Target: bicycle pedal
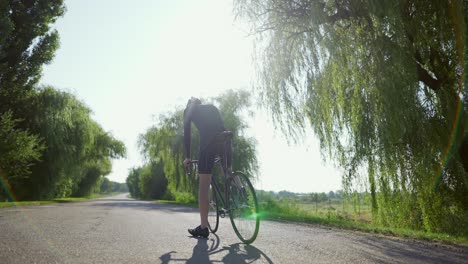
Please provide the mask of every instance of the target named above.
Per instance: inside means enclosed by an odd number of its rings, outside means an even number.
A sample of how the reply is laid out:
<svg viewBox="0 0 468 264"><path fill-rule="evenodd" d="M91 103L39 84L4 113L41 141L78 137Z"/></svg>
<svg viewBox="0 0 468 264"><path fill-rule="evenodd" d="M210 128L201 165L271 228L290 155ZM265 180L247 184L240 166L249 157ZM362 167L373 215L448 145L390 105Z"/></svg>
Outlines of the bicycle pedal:
<svg viewBox="0 0 468 264"><path fill-rule="evenodd" d="M224 210L220 210L219 213L219 215L221 218L225 218L226 214Z"/></svg>

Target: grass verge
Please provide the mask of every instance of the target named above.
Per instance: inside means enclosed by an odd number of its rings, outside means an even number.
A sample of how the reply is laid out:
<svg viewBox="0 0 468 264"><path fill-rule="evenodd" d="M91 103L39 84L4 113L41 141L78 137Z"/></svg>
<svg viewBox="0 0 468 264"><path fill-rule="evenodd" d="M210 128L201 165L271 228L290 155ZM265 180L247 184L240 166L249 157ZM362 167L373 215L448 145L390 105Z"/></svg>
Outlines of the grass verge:
<svg viewBox="0 0 468 264"><path fill-rule="evenodd" d="M76 202L93 199L111 196L115 195L120 193L111 193L107 194L94 194L89 196L81 197L76 197L58 198L50 200L36 201L31 201L9 202L0 202L0 208L13 207L21 206L40 205L55 203L63 203Z"/></svg>
<svg viewBox="0 0 468 264"><path fill-rule="evenodd" d="M11 207L21 206L36 205L40 205L54 203L54 201L50 201L51 200L47 201L30 201L12 202L0 202L0 208Z"/></svg>
<svg viewBox="0 0 468 264"><path fill-rule="evenodd" d="M326 218L313 215L306 212L298 212L297 214L291 213L269 212L263 212L261 215L262 219L285 221L293 222L317 224L342 229L350 230L396 237L411 239L415 239L433 242L442 242L442 243L459 245L468 246L468 237L452 236L454 235L427 232L408 229L384 227L378 226L368 223L364 223L346 219Z"/></svg>
<svg viewBox="0 0 468 264"><path fill-rule="evenodd" d="M185 202L181 202L169 200L151 200L154 202L165 204L181 205L186 206L193 208L198 208L198 204L196 203Z"/></svg>

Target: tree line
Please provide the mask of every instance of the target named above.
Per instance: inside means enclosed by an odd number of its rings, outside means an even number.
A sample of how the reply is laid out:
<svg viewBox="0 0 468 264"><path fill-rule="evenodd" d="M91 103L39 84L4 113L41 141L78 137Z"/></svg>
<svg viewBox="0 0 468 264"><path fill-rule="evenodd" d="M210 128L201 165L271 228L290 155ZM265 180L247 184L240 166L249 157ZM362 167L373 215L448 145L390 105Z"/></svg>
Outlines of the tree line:
<svg viewBox="0 0 468 264"><path fill-rule="evenodd" d="M38 85L41 75L42 65L50 63L59 44L58 32L50 27L65 11L63 0L14 1L0 1L0 180L1 184L0 199L35 200L72 196L84 196L102 190L108 191L112 189L110 182L103 177L111 172L111 159L123 157L125 153L125 146L91 118L91 110L73 94L48 86L42 87Z"/></svg>
<svg viewBox="0 0 468 264"><path fill-rule="evenodd" d="M99 191L101 194L112 193L125 193L130 192L126 183L122 183L111 181L108 178L104 177L103 178L100 185Z"/></svg>
<svg viewBox="0 0 468 264"><path fill-rule="evenodd" d="M460 0L446 1L411 0L407 1L263 0L236 0L236 12L239 17L247 20L256 39L257 67L260 78L256 85L266 108L270 111L276 122L291 139L299 141L305 136L319 137L322 155L347 171L343 177L344 191L351 193L364 186L371 196L373 222L380 225L468 235L468 90L468 2ZM308 127L312 128L314 135L309 135Z"/></svg>
<svg viewBox="0 0 468 264"><path fill-rule="evenodd" d="M162 114L156 124L139 137L139 148L146 161L143 166L131 169L127 178L127 182L130 192L133 197L148 199L165 199L186 202L194 202L197 196L198 188L198 183L194 175L188 175L182 166L182 162L184 158L183 109L179 108L174 111ZM244 134L247 127L246 117L251 113L251 105L249 93L245 91L229 91L217 97L202 99L202 103L210 103L218 107L226 128L234 133L233 146L233 170L241 170L253 178L258 169L255 146L256 140ZM199 141L197 128L192 124L192 158L197 160Z"/></svg>

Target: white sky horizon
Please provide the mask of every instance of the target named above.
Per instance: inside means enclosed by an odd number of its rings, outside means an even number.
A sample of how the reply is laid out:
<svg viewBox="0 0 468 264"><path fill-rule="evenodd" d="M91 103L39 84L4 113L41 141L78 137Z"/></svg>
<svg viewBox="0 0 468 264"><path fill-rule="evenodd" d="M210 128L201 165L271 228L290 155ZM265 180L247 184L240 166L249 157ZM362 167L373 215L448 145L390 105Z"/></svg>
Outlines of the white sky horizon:
<svg viewBox="0 0 468 264"><path fill-rule="evenodd" d="M50 85L59 89L70 91L93 110L93 119L116 138L123 141L127 147L127 159L113 160L113 172L107 176L112 181L125 182L129 169L143 164L143 159L137 149L137 138L155 123L155 117L185 104L190 96L214 97L228 90L251 89L255 74L252 60L253 54L253 40L234 18L231 1L202 0L196 1L185 0L163 1L140 0L136 5L134 1L90 0L66 0L67 12L53 25L59 32L61 44L52 63L44 67L40 85ZM268 191L288 191L300 193L335 191L341 189L341 172L330 164L324 163L320 155L318 140L312 134L300 144L289 146L285 137L278 131L274 131L270 116L255 105L257 98L252 98L255 116L250 122L250 127L247 134L256 138L258 158L260 168L256 188Z"/></svg>

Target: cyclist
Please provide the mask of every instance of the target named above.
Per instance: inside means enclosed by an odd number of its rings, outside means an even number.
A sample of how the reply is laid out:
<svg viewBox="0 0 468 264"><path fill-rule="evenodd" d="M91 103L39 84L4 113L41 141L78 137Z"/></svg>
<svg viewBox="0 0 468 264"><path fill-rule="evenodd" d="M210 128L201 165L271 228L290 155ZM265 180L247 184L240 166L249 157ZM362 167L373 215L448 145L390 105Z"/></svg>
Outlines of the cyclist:
<svg viewBox="0 0 468 264"><path fill-rule="evenodd" d="M193 122L199 131L200 143L198 161L199 183L199 192L198 199L201 224L193 229L188 229L188 232L195 237L208 237L209 233L208 224L209 198L209 190L214 162L215 156L226 154L227 165L229 169L231 165L232 150L230 141L223 144L216 140L218 135L226 130L219 111L214 105L208 104L202 104L198 98L192 97L188 102L184 114L184 135L185 159L183 163L185 167L190 166L191 158L191 122Z"/></svg>

